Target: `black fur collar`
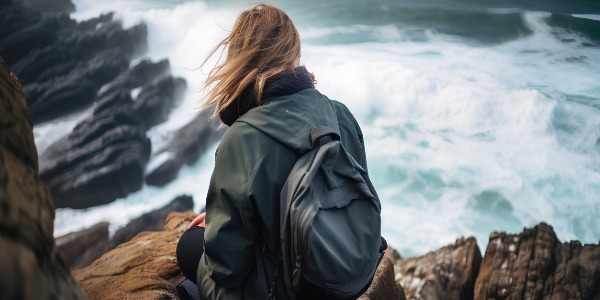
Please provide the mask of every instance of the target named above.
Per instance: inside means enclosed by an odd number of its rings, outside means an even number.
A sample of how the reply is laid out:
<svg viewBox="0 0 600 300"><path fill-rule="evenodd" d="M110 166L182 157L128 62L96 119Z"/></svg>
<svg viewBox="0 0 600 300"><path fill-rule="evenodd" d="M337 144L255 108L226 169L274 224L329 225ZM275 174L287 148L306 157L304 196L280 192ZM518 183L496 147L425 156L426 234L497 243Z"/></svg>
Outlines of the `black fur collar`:
<svg viewBox="0 0 600 300"><path fill-rule="evenodd" d="M276 74L268 78L265 83L261 100L257 101L254 89L254 84L252 84L245 89L240 97L230 105L220 112L219 116L223 123L230 126L241 116L251 109L260 105L264 105L270 101L270 98L293 94L305 89L314 87L312 74L308 72L304 65L296 68L284 71Z"/></svg>

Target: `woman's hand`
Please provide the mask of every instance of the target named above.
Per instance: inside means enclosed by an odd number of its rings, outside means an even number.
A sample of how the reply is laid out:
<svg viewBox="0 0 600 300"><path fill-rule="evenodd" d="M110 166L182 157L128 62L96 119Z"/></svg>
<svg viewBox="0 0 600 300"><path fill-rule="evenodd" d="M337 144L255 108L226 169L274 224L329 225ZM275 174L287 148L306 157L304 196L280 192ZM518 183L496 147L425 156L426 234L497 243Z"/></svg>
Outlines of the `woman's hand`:
<svg viewBox="0 0 600 300"><path fill-rule="evenodd" d="M189 224L188 229L193 227L194 226L205 227L205 225L206 213L204 212L200 214Z"/></svg>

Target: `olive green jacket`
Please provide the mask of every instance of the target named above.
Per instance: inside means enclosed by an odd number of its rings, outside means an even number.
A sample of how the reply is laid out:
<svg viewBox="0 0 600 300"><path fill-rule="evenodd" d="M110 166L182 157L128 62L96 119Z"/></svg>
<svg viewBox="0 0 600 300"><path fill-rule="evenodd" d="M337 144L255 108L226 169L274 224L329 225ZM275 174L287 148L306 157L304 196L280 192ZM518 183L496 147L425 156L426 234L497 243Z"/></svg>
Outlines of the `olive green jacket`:
<svg viewBox="0 0 600 300"><path fill-rule="evenodd" d="M202 299L266 299L274 279L275 265L273 258L276 254L279 238L280 208L279 195L288 175L299 156L311 149L310 131L318 125L328 126L340 132L342 144L363 168L367 169L362 133L356 120L343 104L329 99L312 87L291 95L272 98L266 104L250 110L236 121L226 132L217 150L215 166L212 176L206 201L207 212L204 251L198 267L197 280ZM283 297L280 283L276 288L277 300Z"/></svg>

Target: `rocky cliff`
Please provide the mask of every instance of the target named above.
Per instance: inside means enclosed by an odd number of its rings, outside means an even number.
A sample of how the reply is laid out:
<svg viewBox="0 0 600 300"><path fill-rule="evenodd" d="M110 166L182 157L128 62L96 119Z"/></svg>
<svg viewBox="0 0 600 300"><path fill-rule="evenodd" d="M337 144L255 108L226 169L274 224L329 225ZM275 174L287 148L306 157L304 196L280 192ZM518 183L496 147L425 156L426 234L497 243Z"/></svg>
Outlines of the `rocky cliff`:
<svg viewBox="0 0 600 300"><path fill-rule="evenodd" d="M84 299L84 296L57 252L53 236L54 204L46 186L38 175L38 159L33 137L31 119L20 83L4 63L0 56L0 248L3 252L0 256L0 299Z"/></svg>
<svg viewBox="0 0 600 300"><path fill-rule="evenodd" d="M146 177L146 168L152 152L151 142L146 133L150 128L167 120L173 108L178 105L187 86L185 80L170 75L170 64L168 60L154 62L140 57L147 49L147 26L142 23L126 29L112 12L84 21L76 21L68 14L75 9L70 0L36 1L0 0L0 53L21 81L34 124L39 124L85 110L92 114L79 122L71 132L40 151L40 174L48 186L57 207L86 208L108 203L141 189L145 181L153 185L163 185L176 178L181 165L194 163L220 135L206 113L200 113L197 118L172 136L164 138L173 140L164 148L157 151L172 157ZM135 58L137 64L129 67Z"/></svg>

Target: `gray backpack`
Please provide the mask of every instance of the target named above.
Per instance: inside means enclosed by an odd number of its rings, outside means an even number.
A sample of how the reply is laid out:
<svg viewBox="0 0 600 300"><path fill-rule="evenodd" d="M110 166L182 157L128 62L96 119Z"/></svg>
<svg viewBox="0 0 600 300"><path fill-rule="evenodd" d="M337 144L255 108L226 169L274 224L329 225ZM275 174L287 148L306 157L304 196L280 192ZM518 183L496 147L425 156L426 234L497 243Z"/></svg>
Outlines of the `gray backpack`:
<svg viewBox="0 0 600 300"><path fill-rule="evenodd" d="M379 262L387 245L381 235L380 201L369 188L370 182L366 172L344 148L341 143L339 134L330 128L321 126L312 130L311 135L313 149L300 157L294 166L281 192L281 246L277 270L271 293L271 297L278 280L282 279L288 298L309 299L355 299L367 289L373 278ZM278 275L280 268L284 272Z"/></svg>

